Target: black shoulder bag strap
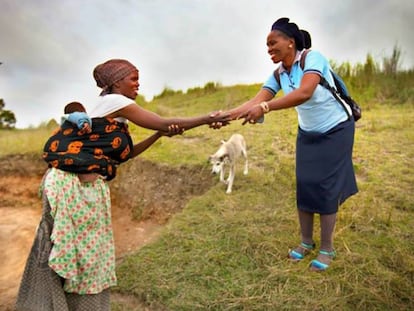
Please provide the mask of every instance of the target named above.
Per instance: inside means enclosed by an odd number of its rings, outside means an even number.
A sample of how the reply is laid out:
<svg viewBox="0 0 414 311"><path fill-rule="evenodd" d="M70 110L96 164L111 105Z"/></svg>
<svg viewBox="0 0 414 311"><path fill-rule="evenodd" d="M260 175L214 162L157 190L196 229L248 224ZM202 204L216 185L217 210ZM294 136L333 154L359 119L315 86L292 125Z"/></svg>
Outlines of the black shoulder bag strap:
<svg viewBox="0 0 414 311"><path fill-rule="evenodd" d="M306 56L311 50L309 49L307 49L303 51L300 59L300 66L303 71L305 63ZM279 85L280 87L280 72L279 74L280 65L279 67L275 69L273 74L275 78Z"/></svg>
<svg viewBox="0 0 414 311"><path fill-rule="evenodd" d="M352 118L350 113L346 107L345 104L342 99L339 95L336 89L329 84L323 76L321 76L319 84L329 90L334 97L342 106L348 116L348 119Z"/></svg>
<svg viewBox="0 0 414 311"><path fill-rule="evenodd" d="M329 84L326 79L322 76L321 75L319 84L329 90L334 97L342 106L346 113L349 119L350 117L351 119L351 115L350 113L346 107L345 104L339 95L336 89ZM307 49L302 52L302 54L300 60L300 66L302 70L304 69L306 56L312 50L308 49ZM273 74L275 78L279 85L280 87L280 75L279 71L280 67L278 67L274 72Z"/></svg>

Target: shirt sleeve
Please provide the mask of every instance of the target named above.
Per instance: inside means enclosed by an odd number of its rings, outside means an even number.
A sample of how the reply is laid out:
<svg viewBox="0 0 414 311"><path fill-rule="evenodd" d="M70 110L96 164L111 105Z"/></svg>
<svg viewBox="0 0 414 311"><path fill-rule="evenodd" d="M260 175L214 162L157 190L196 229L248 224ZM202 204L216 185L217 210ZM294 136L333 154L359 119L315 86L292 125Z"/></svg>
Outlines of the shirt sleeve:
<svg viewBox="0 0 414 311"><path fill-rule="evenodd" d="M311 50L306 56L303 72L306 73L315 73L319 75L322 75L324 68L327 64L327 62L325 58L317 51Z"/></svg>
<svg viewBox="0 0 414 311"><path fill-rule="evenodd" d="M315 50L311 50L306 56L303 72L304 74L309 73L315 73L325 78L332 87L334 85L333 78L331 72L331 68L329 62L320 52Z"/></svg>
<svg viewBox="0 0 414 311"><path fill-rule="evenodd" d="M136 103L132 100L122 95L118 94L107 94L99 97L98 101L94 108L89 112L90 118L99 117L104 117L127 106ZM126 122L126 119L122 118L116 118L116 120L122 122Z"/></svg>
<svg viewBox="0 0 414 311"><path fill-rule="evenodd" d="M274 97L277 93L281 88L274 75L274 73L272 73L267 79L262 86L262 89L267 89L265 90L269 91Z"/></svg>

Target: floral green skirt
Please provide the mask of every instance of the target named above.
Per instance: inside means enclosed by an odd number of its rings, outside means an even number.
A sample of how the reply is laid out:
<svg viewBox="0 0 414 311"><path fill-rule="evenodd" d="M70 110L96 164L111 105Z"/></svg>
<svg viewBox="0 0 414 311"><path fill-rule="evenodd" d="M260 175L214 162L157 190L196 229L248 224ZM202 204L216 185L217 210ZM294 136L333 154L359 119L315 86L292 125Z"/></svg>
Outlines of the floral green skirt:
<svg viewBox="0 0 414 311"><path fill-rule="evenodd" d="M109 287L116 284L113 240L110 219L110 206L89 204L87 210L94 206L100 209L103 213L86 213L78 224L86 223L90 226L79 229L73 221L76 208L62 209L58 207L57 198L63 194L66 199L79 203L80 199L73 199L73 193L62 186L79 182L75 174L52 169L45 176L42 186L42 201L43 207L42 216L26 265L21 282L16 304L16 310L76 311L89 310L110 310ZM107 185L98 180L97 184L81 184L80 187L91 190L85 192L80 196L76 193L77 197L95 202L95 194L100 193L90 189L96 188L106 191ZM77 239L77 232L91 233L82 235L86 244ZM59 218L64 216L68 218L68 212L71 225ZM57 260L60 266L52 268ZM62 189L61 193L56 192L56 189ZM77 186L69 188L76 191ZM97 194L96 198L105 198ZM78 263L72 260L77 257ZM87 266L89 270L85 271ZM81 214L85 214L84 210Z"/></svg>

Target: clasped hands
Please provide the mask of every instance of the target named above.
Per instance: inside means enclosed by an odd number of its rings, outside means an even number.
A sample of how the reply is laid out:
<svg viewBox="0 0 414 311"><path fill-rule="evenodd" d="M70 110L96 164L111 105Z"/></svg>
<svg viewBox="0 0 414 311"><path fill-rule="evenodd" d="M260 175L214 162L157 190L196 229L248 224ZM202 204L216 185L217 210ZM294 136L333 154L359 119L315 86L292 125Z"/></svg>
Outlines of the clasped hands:
<svg viewBox="0 0 414 311"><path fill-rule="evenodd" d="M265 111L264 111L262 106L260 105L255 105L238 116L237 119L244 119L241 125L245 125L246 123L255 124L258 122L263 122L263 119Z"/></svg>
<svg viewBox="0 0 414 311"><path fill-rule="evenodd" d="M224 126L229 125L231 120L232 120L231 116L229 112L224 112L220 110L221 111L215 111L211 113L210 112L209 119L210 117L208 124L209 122L209 127L215 129L219 129Z"/></svg>
<svg viewBox="0 0 414 311"><path fill-rule="evenodd" d="M263 104L256 105L247 110L243 112L237 116L236 120L243 119L242 125L245 125L247 123L254 124L258 122L263 122L264 112L268 112L268 107L266 102L266 111L265 111L263 106L261 105ZM228 112L216 111L218 112L214 112L209 116L212 117L218 116L220 115L224 117L229 117L223 122L217 121L210 123L209 127L215 129L219 129L223 126L225 126L229 124L232 119L229 113Z"/></svg>
<svg viewBox="0 0 414 311"><path fill-rule="evenodd" d="M207 119L205 123L209 124L209 127L214 129L218 129L229 124L232 119L231 118L230 113L221 111L215 111L210 113L210 114L206 116ZM159 135L171 137L175 135L180 135L184 133L185 129L181 127L177 124L172 124L168 126L168 132L159 131Z"/></svg>
<svg viewBox="0 0 414 311"><path fill-rule="evenodd" d="M209 124L209 127L213 129L220 129L221 127L229 125L232 120L233 120L230 113L226 111L214 111L209 114L207 124ZM240 114L236 119L244 119L241 125L245 125L247 123L255 124L258 120L262 118L264 114L263 108L259 105L253 107ZM184 129L175 124L171 124L168 128L169 132L163 132L162 135L170 137L176 135L180 135L184 133Z"/></svg>
<svg viewBox="0 0 414 311"><path fill-rule="evenodd" d="M162 136L166 136L171 137L177 135L181 135L184 133L185 129L180 127L176 124L172 124L168 126L168 132L159 131L158 133Z"/></svg>

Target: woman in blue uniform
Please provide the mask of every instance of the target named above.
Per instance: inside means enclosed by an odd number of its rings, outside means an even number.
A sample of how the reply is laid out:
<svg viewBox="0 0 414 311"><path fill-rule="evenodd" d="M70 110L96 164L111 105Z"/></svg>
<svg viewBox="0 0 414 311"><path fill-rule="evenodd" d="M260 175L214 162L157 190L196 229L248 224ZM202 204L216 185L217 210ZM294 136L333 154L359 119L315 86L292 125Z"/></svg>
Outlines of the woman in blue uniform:
<svg viewBox="0 0 414 311"><path fill-rule="evenodd" d="M319 252L316 258L311 261L311 271L322 271L327 269L335 255L333 243L333 236L338 208L347 198L358 192L352 161L355 125L354 121L329 91L319 84L321 76L325 78L330 85L334 85L328 60L317 51L313 50L307 54L303 70L300 65L300 60L304 47L303 35L296 24L289 21L289 18L280 18L272 26L267 38L268 53L274 64L281 62L278 71L280 84L272 73L255 97L230 111L233 119L244 118L243 124L248 123L254 124L262 118L264 114L277 110L295 107L298 117L298 131L296 149L296 183L297 208L301 234L301 239L297 247L288 252L289 258L295 261L300 261L316 247L313 235L314 214L319 214L321 227ZM274 96L282 89L284 96L278 98Z"/></svg>

